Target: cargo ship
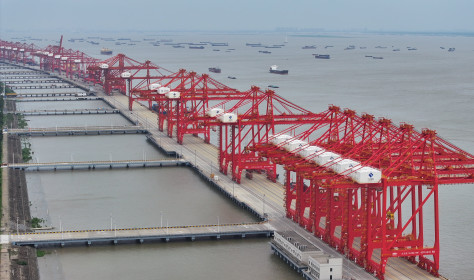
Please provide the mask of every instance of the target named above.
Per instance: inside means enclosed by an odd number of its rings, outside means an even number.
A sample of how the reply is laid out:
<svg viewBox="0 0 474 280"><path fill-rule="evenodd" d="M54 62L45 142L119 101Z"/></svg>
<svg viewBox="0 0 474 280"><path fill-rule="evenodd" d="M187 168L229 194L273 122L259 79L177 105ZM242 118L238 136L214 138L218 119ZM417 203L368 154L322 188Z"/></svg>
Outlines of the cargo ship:
<svg viewBox="0 0 474 280"><path fill-rule="evenodd" d="M317 59L330 59L330 55L328 54L313 54L316 60Z"/></svg>
<svg viewBox="0 0 474 280"><path fill-rule="evenodd" d="M114 52L110 49L106 48L102 48L100 52L102 55L110 55Z"/></svg>
<svg viewBox="0 0 474 280"><path fill-rule="evenodd" d="M208 71L215 73L221 73L221 69L218 67L212 67L207 69L210 70Z"/></svg>
<svg viewBox="0 0 474 280"><path fill-rule="evenodd" d="M289 71L287 70L278 70L278 66L276 65L272 65L269 70L270 73L285 75L288 74Z"/></svg>

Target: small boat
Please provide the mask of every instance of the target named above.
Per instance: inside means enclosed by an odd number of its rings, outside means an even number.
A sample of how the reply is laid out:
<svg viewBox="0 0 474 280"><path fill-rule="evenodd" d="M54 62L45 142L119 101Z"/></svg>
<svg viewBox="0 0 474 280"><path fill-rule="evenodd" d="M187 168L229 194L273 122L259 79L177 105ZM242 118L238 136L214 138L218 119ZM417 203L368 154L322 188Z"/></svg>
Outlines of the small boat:
<svg viewBox="0 0 474 280"><path fill-rule="evenodd" d="M189 49L204 49L204 46L200 45L200 46L193 45L189 45Z"/></svg>
<svg viewBox="0 0 474 280"><path fill-rule="evenodd" d="M270 54L272 53L269 51L259 51L259 53Z"/></svg>
<svg viewBox="0 0 474 280"><path fill-rule="evenodd" d="M277 74L285 75L288 74L289 70L278 70L278 66L276 65L272 65L269 70L270 73Z"/></svg>
<svg viewBox="0 0 474 280"><path fill-rule="evenodd" d="M184 46L180 45L173 45L173 48L184 48Z"/></svg>
<svg viewBox="0 0 474 280"><path fill-rule="evenodd" d="M412 51L417 50L417 48L408 47L407 50Z"/></svg>
<svg viewBox="0 0 474 280"><path fill-rule="evenodd" d="M449 47L448 52L454 52L455 50L455 48L450 48Z"/></svg>
<svg viewBox="0 0 474 280"><path fill-rule="evenodd" d="M375 56L371 57L374 59L383 59L383 57Z"/></svg>
<svg viewBox="0 0 474 280"><path fill-rule="evenodd" d="M210 70L208 71L215 73L221 73L221 69L218 67L211 67L207 69Z"/></svg>
<svg viewBox="0 0 474 280"><path fill-rule="evenodd" d="M228 46L228 43L211 43L211 46Z"/></svg>
<svg viewBox="0 0 474 280"><path fill-rule="evenodd" d="M273 85L268 85L269 88L279 88L279 86Z"/></svg>
<svg viewBox="0 0 474 280"><path fill-rule="evenodd" d="M213 51L220 51L220 49L213 49Z"/></svg>
<svg viewBox="0 0 474 280"><path fill-rule="evenodd" d="M400 51L400 49L398 48L394 49L392 50L394 51Z"/></svg>
<svg viewBox="0 0 474 280"><path fill-rule="evenodd" d="M236 77L232 76L228 76L229 79L236 79Z"/></svg>
<svg viewBox="0 0 474 280"><path fill-rule="evenodd" d="M314 45L305 45L307 46L303 46L302 49L314 49L318 48Z"/></svg>
<svg viewBox="0 0 474 280"><path fill-rule="evenodd" d="M317 59L330 59L330 55L328 54L313 54L316 60Z"/></svg>
<svg viewBox="0 0 474 280"><path fill-rule="evenodd" d="M113 51L110 49L106 48L102 48L100 52L102 55L112 55Z"/></svg>

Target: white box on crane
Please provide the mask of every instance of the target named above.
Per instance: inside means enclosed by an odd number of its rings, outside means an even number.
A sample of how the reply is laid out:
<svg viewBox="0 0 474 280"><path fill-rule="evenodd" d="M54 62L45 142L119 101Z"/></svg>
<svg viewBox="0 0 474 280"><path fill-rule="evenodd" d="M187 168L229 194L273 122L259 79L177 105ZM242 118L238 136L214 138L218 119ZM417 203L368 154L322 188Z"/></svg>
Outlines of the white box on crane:
<svg viewBox="0 0 474 280"><path fill-rule="evenodd" d="M220 114L225 112L224 111L222 108L212 108L210 109L206 112L207 117L208 116L211 117L215 117Z"/></svg>
<svg viewBox="0 0 474 280"><path fill-rule="evenodd" d="M299 140L300 139L295 139L286 142L283 147L288 151L292 151L303 148L304 147L308 145L309 144L305 141Z"/></svg>
<svg viewBox="0 0 474 280"><path fill-rule="evenodd" d="M237 122L237 115L232 113L225 113L221 115L218 118L221 122L226 123L233 123Z"/></svg>
<svg viewBox="0 0 474 280"><path fill-rule="evenodd" d="M167 98L172 99L176 99L180 98L180 92L172 91L171 91L166 94Z"/></svg>
<svg viewBox="0 0 474 280"><path fill-rule="evenodd" d="M157 90L158 94L166 94L172 90L168 87L159 87Z"/></svg>
<svg viewBox="0 0 474 280"><path fill-rule="evenodd" d="M148 85L148 89L151 90L156 90L161 87L162 87L162 85L158 83L152 83Z"/></svg>
<svg viewBox="0 0 474 280"><path fill-rule="evenodd" d="M315 162L319 165L324 165L340 158L340 155L337 154L332 152L325 152L315 156Z"/></svg>
<svg viewBox="0 0 474 280"><path fill-rule="evenodd" d="M299 155L304 158L309 157L309 156L317 153L321 153L325 151L325 149L321 148L322 147L311 145L313 146L310 146L306 147L298 152Z"/></svg>
<svg viewBox="0 0 474 280"><path fill-rule="evenodd" d="M381 171L377 169L369 167L365 166L367 167L358 168L354 168L355 170L348 176L350 177L356 182L360 184L362 184L379 183L382 177Z"/></svg>
<svg viewBox="0 0 474 280"><path fill-rule="evenodd" d="M360 165L360 162L349 159L342 159L338 161L337 161L331 166L330 167L333 171L340 174L357 166Z"/></svg>
<svg viewBox="0 0 474 280"><path fill-rule="evenodd" d="M293 138L292 136L284 134L277 134L269 136L270 142L275 145L279 145L284 142L288 140Z"/></svg>

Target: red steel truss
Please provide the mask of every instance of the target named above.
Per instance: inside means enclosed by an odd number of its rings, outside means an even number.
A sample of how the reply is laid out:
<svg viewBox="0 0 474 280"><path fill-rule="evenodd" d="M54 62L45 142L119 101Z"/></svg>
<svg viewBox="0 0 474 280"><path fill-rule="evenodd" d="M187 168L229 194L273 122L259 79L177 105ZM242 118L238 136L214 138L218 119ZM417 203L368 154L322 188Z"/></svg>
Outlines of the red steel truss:
<svg viewBox="0 0 474 280"><path fill-rule="evenodd" d="M141 63L123 54L119 54L106 60L98 62L87 67L88 76L87 80L96 83L103 85L106 94L110 95L114 89L124 94L127 92L127 80L130 88L132 88L132 81L136 80L142 83L146 83L153 79L161 77L171 72L148 61ZM132 108L132 104L135 99L132 95L129 95L130 101L130 111ZM128 73L126 77L121 74Z"/></svg>
<svg viewBox="0 0 474 280"><path fill-rule="evenodd" d="M458 148L436 135L435 131L427 129L418 132L409 124L394 125L388 118L376 119L370 114L357 115L354 111L333 106L321 113L313 113L288 101L271 91L253 87L247 91L234 90L204 74L199 74L182 69L174 73L147 61L142 63L120 54L103 61L92 58L79 51L66 50L60 45L40 49L33 45L0 41L0 59L20 64L31 64L37 59L42 70L65 72L70 78L74 75L103 86L108 95L115 89L129 97L129 109L132 110L133 101L144 101L157 112L159 129L172 137L176 133L177 142L183 143L185 134L200 135L209 143L212 131L216 131L219 151L219 170L226 175L230 171L234 180L240 182L244 170L251 177L252 172L264 172L270 180L277 181L277 165L284 169L285 207L287 216L381 279L383 279L388 258L403 257L436 276L439 270L439 207L438 190L440 185L474 183L474 156ZM315 146L359 163L356 167L340 172L335 169L336 161L318 164L316 160L323 152L303 156L302 151L309 146ZM369 167L381 171L381 179L373 183L359 183L353 177L358 167ZM277 145L272 140L276 135L287 134L289 139ZM295 149L288 143L296 139L306 142ZM432 235L433 243L428 245L427 232ZM234 119L225 119L225 114L231 114ZM431 217L432 225L427 225L427 217ZM218 114L208 114L218 108ZM159 88L168 89L161 92Z"/></svg>
<svg viewBox="0 0 474 280"><path fill-rule="evenodd" d="M370 166L383 171L381 181L374 184L360 184L350 179L351 170L341 174L333 173L331 163L319 166L310 158L301 158L298 149L291 151L283 148L283 144L276 146L268 143L267 138L254 148L262 156L284 166L286 195L285 205L287 216L327 242L372 273L383 279L387 260L391 257L404 257L433 274L438 276L439 266L439 214L438 185L445 184L474 183L474 157L436 136L435 132L431 130L415 131L411 125L405 124L396 127L387 119L374 120L373 116L367 115L358 116L351 110L341 111L333 105L329 110L325 121L320 121L294 137L338 154L343 157L358 161L361 166ZM424 217L430 210L433 216L434 244L426 245L424 234L428 229L424 227ZM285 132L295 128L289 128Z"/></svg>

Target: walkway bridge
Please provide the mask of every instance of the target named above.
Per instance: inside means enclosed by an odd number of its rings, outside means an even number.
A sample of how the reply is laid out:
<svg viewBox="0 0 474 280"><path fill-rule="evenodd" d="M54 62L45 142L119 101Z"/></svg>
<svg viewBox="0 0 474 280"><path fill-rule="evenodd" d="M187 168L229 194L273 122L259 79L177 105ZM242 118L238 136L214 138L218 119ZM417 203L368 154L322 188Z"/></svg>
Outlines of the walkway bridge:
<svg viewBox="0 0 474 280"><path fill-rule="evenodd" d="M78 97L70 98L72 97L66 98L18 98L9 98L9 100L14 100L17 102L44 102L63 101L90 101L101 100L103 99L99 97L95 97L87 96L85 97Z"/></svg>
<svg viewBox="0 0 474 280"><path fill-rule="evenodd" d="M25 79L25 80L7 81L4 82L8 85L7 86L11 87L12 84L14 88L15 86L13 85L18 84L39 84L43 83L50 84L64 84L65 82L58 79L40 80L34 80Z"/></svg>
<svg viewBox="0 0 474 280"><path fill-rule="evenodd" d="M115 109L73 109L69 110L40 110L18 111L7 111L3 113L11 113L15 114L16 113L21 114L27 116L31 116L54 115L77 115L100 114L119 114L120 112L119 110Z"/></svg>
<svg viewBox="0 0 474 280"><path fill-rule="evenodd" d="M12 163L7 165L8 168L15 169L19 169L28 171L61 170L91 169L110 168L121 168L154 167L186 166L190 163L183 159L151 159L147 160L142 160L108 161L95 161L73 162L51 162L43 163L39 162L35 163Z"/></svg>
<svg viewBox="0 0 474 280"><path fill-rule="evenodd" d="M8 85L12 90L16 90L33 89L58 89L71 88L75 88L75 86L71 85L53 85L49 86L45 85L34 85L24 86Z"/></svg>
<svg viewBox="0 0 474 280"><path fill-rule="evenodd" d="M14 245L23 246L31 246L36 248L55 247L87 246L100 245L114 245L140 243L179 241L192 241L196 240L245 238L250 237L269 237L273 235L273 230L266 222L258 222L256 223L230 224L200 225L192 226L177 226L163 227L108 229L90 230L78 230L66 231L44 232L39 231L31 233L12 235L1 239L5 242L10 242Z"/></svg>
<svg viewBox="0 0 474 280"><path fill-rule="evenodd" d="M89 135L97 135L120 134L147 134L148 130L140 126L85 126L83 127L63 127L41 128L12 129L4 129L4 133L5 132L11 135L26 136L66 136Z"/></svg>

